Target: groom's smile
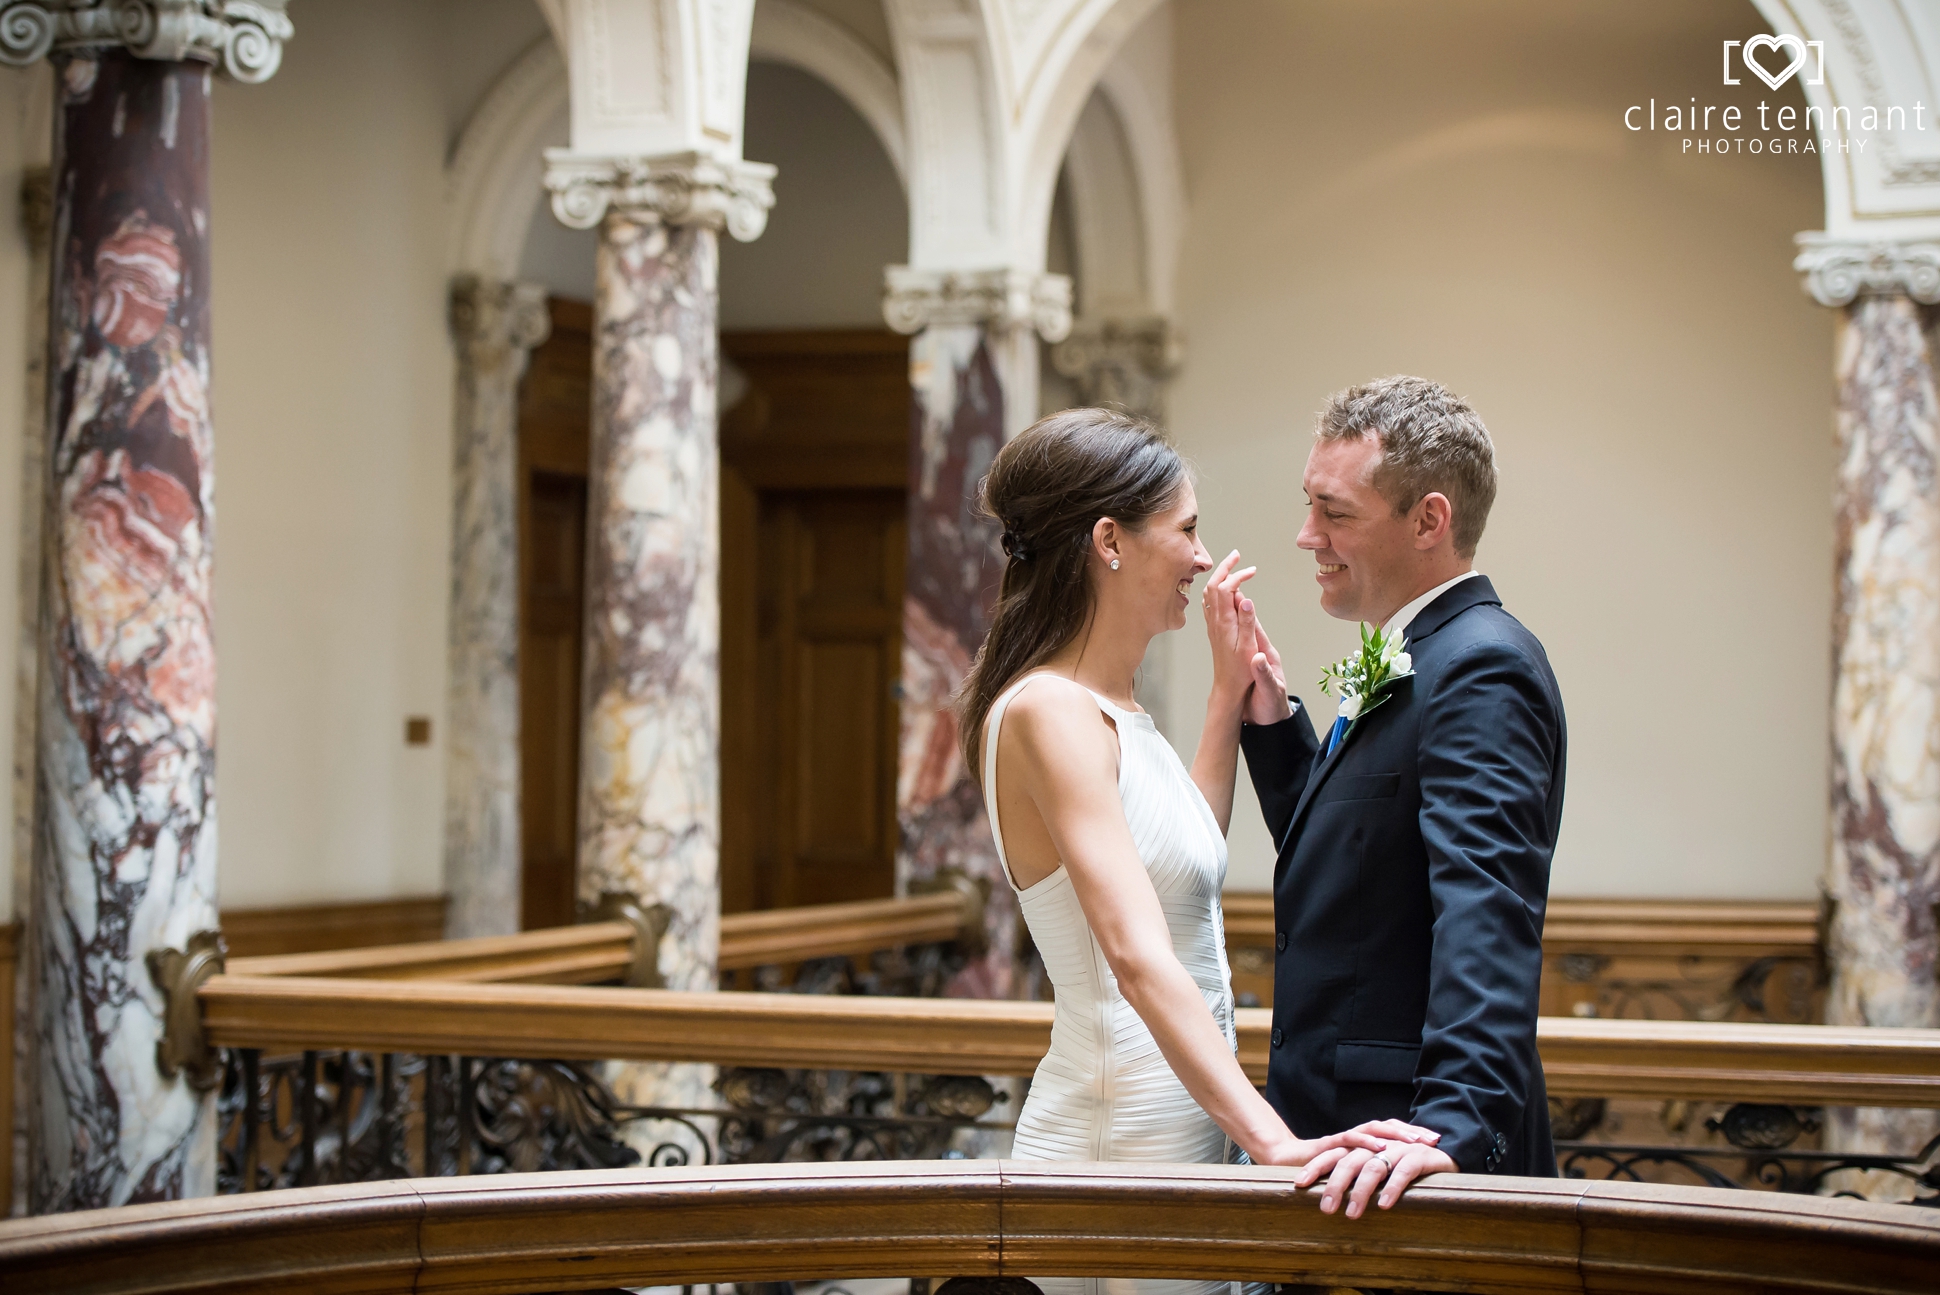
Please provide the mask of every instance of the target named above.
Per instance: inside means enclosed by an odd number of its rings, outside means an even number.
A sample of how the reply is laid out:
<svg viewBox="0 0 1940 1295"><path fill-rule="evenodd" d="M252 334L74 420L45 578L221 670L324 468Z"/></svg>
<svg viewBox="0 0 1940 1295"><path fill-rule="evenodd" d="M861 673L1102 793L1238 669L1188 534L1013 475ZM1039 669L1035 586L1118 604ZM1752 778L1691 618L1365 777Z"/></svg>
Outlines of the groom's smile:
<svg viewBox="0 0 1940 1295"><path fill-rule="evenodd" d="M1373 483L1381 458L1379 441L1372 436L1317 441L1310 454L1302 483L1310 506L1297 540L1298 547L1314 554L1323 610L1333 617L1381 625L1414 595L1423 577L1424 556L1416 542L1409 514L1396 515L1394 508Z"/></svg>

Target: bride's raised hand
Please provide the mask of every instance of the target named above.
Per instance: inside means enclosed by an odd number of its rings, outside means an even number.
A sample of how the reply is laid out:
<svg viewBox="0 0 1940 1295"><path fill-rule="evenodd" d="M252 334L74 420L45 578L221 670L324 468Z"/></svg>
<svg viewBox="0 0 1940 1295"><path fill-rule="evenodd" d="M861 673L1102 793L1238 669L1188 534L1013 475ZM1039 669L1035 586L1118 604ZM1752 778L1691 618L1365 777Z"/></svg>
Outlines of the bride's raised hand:
<svg viewBox="0 0 1940 1295"><path fill-rule="evenodd" d="M1231 702L1242 703L1253 681L1252 659L1256 651L1256 631L1249 612L1242 614L1239 587L1257 572L1255 567L1235 569L1240 555L1235 549L1209 573L1202 601L1207 631L1213 655L1214 677L1213 692Z"/></svg>

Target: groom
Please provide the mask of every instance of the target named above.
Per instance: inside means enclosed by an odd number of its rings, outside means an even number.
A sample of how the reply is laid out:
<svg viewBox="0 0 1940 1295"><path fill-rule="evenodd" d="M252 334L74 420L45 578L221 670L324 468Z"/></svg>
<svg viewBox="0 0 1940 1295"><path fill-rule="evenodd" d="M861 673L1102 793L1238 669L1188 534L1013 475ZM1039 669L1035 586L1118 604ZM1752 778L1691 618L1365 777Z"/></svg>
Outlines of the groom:
<svg viewBox="0 0 1940 1295"><path fill-rule="evenodd" d="M1375 1193L1387 1209L1416 1177L1444 1171L1555 1176L1545 1088L1535 1042L1544 906L1564 792L1565 722L1559 689L1540 642L1511 615L1472 562L1498 485L1491 438L1474 410L1436 382L1393 376L1335 394L1320 415L1303 482L1310 508L1297 545L1315 555L1323 610L1406 638L1414 673L1358 723L1334 725L1323 745L1286 691L1277 656L1262 633L1241 747L1279 853L1275 875L1276 967L1267 1099L1301 1137L1395 1117L1440 1133L1439 1144L1329 1153L1303 1171L1303 1186L1331 1170L1321 1208L1359 1218Z"/></svg>

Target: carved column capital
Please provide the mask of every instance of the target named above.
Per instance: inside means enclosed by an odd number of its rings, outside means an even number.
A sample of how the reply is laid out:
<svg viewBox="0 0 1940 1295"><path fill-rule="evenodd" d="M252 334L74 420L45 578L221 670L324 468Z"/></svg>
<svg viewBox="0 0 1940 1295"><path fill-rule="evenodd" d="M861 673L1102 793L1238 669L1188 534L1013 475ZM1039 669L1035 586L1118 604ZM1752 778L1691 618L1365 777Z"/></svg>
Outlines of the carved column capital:
<svg viewBox="0 0 1940 1295"><path fill-rule="evenodd" d="M1925 305L1940 303L1940 242L1868 241L1836 238L1820 233L1800 233L1795 240L1801 249L1793 268L1803 276L1803 289L1823 306L1844 307L1860 296L1905 296Z"/></svg>
<svg viewBox="0 0 1940 1295"><path fill-rule="evenodd" d="M139 57L167 61L195 60L213 63L237 82L256 83L267 80L279 68L283 43L293 36L293 26L285 11L287 0L7 0L0 8L0 63L26 67L57 49L121 46Z"/></svg>
<svg viewBox="0 0 1940 1295"><path fill-rule="evenodd" d="M1156 418L1162 413L1164 386L1183 361L1183 338L1163 317L1076 321L1067 337L1053 348L1049 357L1056 371L1076 384L1080 398L1086 405L1111 405L1145 417Z"/></svg>
<svg viewBox="0 0 1940 1295"><path fill-rule="evenodd" d="M467 350L508 348L526 352L546 341L551 329L544 284L489 281L470 274L455 277L451 285L447 319L454 341Z"/></svg>
<svg viewBox="0 0 1940 1295"><path fill-rule="evenodd" d="M547 150L545 183L555 216L569 228L593 229L610 209L633 217L652 217L671 225L698 224L725 230L739 241L748 242L761 236L774 200L771 183L777 171L772 165L745 161L724 161L694 152L656 157L589 156L562 149Z"/></svg>
<svg viewBox="0 0 1940 1295"><path fill-rule="evenodd" d="M1059 342L1071 331L1071 281L1067 276L1005 268L968 271L949 271L893 266L887 268L883 310L888 325L898 333L915 334L934 325L986 325L1000 330L1032 326L1046 341Z"/></svg>

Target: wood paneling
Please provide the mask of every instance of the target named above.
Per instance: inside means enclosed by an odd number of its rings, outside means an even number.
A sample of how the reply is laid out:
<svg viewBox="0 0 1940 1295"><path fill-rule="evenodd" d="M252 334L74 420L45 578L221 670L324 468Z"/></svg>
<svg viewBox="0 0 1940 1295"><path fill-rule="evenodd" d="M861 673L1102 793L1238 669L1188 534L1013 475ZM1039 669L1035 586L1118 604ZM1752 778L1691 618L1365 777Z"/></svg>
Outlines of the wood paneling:
<svg viewBox="0 0 1940 1295"><path fill-rule="evenodd" d="M447 902L444 896L420 896L398 899L336 904L300 905L246 909L224 909L220 914L220 926L231 958L251 958L440 940L444 930Z"/></svg>
<svg viewBox="0 0 1940 1295"><path fill-rule="evenodd" d="M592 323L590 306L557 298L551 299L552 333L532 354L520 391L518 463L518 523L520 532L521 926L527 929L566 926L575 919L578 791L585 565L591 408Z"/></svg>
<svg viewBox="0 0 1940 1295"><path fill-rule="evenodd" d="M621 978L631 964L633 927L622 921L528 931L513 936L427 942L275 957L231 958L227 970L236 976L280 976L501 983L594 984ZM960 892L951 891L904 898L728 915L722 919L719 966L724 971L792 964L814 958L863 956L876 951L955 939L971 919L972 905Z"/></svg>
<svg viewBox="0 0 1940 1295"><path fill-rule="evenodd" d="M352 1047L365 1050L603 1059L700 1061L727 1065L1029 1076L1048 1049L1053 1005L990 1000L910 999L753 993L699 994L608 988L403 981L250 977L230 974L212 978L201 991L206 1031L215 1045L273 1048ZM1630 1097L1940 1107L1940 1031L1541 1018L1537 1040L1553 1095ZM1244 1008L1237 1013L1240 1061L1256 1084L1265 1080L1271 1012Z"/></svg>
<svg viewBox="0 0 1940 1295"><path fill-rule="evenodd" d="M1765 1019L1801 1025L1821 1018L1818 906L1793 902L1589 900L1558 898L1548 904L1544 932L1544 969L1540 1009L1545 1016L1585 1015L1679 1019ZM1270 1007L1275 930L1271 895L1235 892L1224 897L1226 928L1235 992Z"/></svg>
<svg viewBox="0 0 1940 1295"><path fill-rule="evenodd" d="M303 1289L312 1292L500 1292L948 1274L971 1276L1014 1274L1251 1280L1337 1287L1715 1295L1716 1291L1930 1292L1940 1259L1940 1216L1903 1206L1793 1195L1571 1180L1442 1175L1412 1189L1399 1207L1352 1221L1319 1213L1319 1193L1294 1187L1294 1169L966 1161L687 1167L406 1180L129 1207L0 1223L0 1269L10 1288L115 1295Z"/></svg>

